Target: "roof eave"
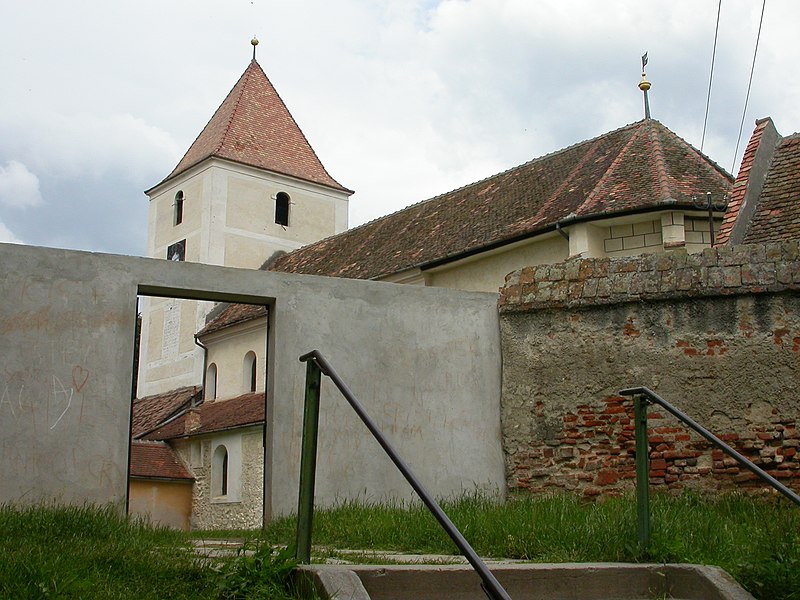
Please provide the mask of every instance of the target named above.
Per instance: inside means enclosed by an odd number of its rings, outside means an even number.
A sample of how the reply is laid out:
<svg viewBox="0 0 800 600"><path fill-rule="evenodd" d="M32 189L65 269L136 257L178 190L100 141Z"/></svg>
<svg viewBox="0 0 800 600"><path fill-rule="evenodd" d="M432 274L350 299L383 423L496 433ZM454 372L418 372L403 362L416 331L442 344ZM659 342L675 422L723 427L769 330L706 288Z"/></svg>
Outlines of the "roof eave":
<svg viewBox="0 0 800 600"><path fill-rule="evenodd" d="M345 193L349 196L356 192L343 186L331 178L337 184L335 186L315 181L292 174L276 170L266 169L255 164L236 160L215 154L211 154L189 165L177 172L172 173L159 183L144 191L144 194L150 196L152 192L172 181L180 176L212 159L218 160L255 169L261 171L273 173L299 181L329 189Z"/></svg>
<svg viewBox="0 0 800 600"><path fill-rule="evenodd" d="M461 252L451 254L441 258L407 267L401 270L418 268L423 271L432 269L443 265L526 240L555 231L560 227L591 221L599 221L637 214L644 214L663 211L678 208L699 210L690 203L680 202L668 198L657 205L627 209L621 211L596 213L578 216L566 217L555 222L546 224L524 233L494 241L488 244ZM385 273L375 277L384 277L390 273Z"/></svg>

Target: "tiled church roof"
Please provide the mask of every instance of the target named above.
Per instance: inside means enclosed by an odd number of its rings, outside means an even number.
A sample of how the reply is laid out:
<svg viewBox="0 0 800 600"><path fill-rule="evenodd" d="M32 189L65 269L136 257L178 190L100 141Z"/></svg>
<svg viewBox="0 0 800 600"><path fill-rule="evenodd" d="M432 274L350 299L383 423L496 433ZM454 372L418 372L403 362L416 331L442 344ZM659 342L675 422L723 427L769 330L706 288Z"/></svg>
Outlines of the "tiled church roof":
<svg viewBox="0 0 800 600"><path fill-rule="evenodd" d="M210 157L216 157L294 177L346 192L352 193L329 175L259 64L253 60L176 167L167 177L166 181Z"/></svg>
<svg viewBox="0 0 800 600"><path fill-rule="evenodd" d="M692 206L692 196L710 192L721 195L730 189L733 179L721 168L657 121L647 119L534 160L496 175L431 199L279 257L269 269L277 271L365 279L377 278L412 268L430 266L552 230L558 222L573 216L582 220L674 206Z"/></svg>
<svg viewBox="0 0 800 600"><path fill-rule="evenodd" d="M193 400L199 400L202 392L197 386L187 386L163 393L149 396L134 400L132 414L132 438L137 438L153 430L166 420L191 404Z"/></svg>
<svg viewBox="0 0 800 600"><path fill-rule="evenodd" d="M187 411L158 429L143 437L148 440L167 440L237 428L264 422L264 392L252 392L227 400L221 400L204 403Z"/></svg>
<svg viewBox="0 0 800 600"><path fill-rule="evenodd" d="M240 304L230 304L220 312L213 316L203 328L196 334L200 337L238 323L267 316L267 307L262 305Z"/></svg>
<svg viewBox="0 0 800 600"><path fill-rule="evenodd" d="M762 190L755 213L751 220L749 228L743 241L747 244L794 239L800 239L800 132L782 139L775 151Z"/></svg>
<svg viewBox="0 0 800 600"><path fill-rule="evenodd" d="M131 477L193 480L194 478L181 461L174 450L164 442L134 440L131 445L130 466L130 473Z"/></svg>

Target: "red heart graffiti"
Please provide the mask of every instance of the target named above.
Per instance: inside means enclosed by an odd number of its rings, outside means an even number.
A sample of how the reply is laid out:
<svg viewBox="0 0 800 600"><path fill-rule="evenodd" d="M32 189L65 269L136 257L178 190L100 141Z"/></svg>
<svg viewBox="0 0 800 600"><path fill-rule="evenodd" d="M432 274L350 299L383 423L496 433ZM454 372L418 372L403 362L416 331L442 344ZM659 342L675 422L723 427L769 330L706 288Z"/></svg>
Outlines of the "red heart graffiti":
<svg viewBox="0 0 800 600"><path fill-rule="evenodd" d="M89 376L89 371L78 365L75 365L72 370L72 382L76 392L80 392L86 384L88 380Z"/></svg>

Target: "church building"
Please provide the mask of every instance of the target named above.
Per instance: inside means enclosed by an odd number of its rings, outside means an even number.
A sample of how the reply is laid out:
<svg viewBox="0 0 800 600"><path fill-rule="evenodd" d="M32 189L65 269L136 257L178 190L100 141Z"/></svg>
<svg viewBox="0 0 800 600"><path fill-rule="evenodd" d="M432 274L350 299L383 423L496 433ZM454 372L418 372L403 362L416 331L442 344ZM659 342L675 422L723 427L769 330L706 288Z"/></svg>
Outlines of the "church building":
<svg viewBox="0 0 800 600"><path fill-rule="evenodd" d="M348 199L353 192L331 178L255 58L174 170L146 193L150 197L148 253L151 257L319 276L352 278L496 293L509 272L530 265L556 263L572 257L613 257L683 249L694 253L710 247L723 217L723 209L707 209L707 193L719 202L731 191L733 177L656 120L649 117L348 230ZM268 314L264 306L228 305L151 297L144 300L137 400L134 404L130 499L135 510L179 527L255 527L260 525L263 472L262 430L264 425ZM178 485L165 502L167 483Z"/></svg>

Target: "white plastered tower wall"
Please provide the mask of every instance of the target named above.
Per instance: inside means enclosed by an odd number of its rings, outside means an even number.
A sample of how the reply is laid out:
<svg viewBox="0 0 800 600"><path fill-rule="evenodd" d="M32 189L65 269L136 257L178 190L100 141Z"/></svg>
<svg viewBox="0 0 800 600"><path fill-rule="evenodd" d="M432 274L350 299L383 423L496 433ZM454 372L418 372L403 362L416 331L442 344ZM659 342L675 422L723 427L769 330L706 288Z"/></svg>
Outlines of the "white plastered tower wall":
<svg viewBox="0 0 800 600"><path fill-rule="evenodd" d="M213 157L149 190L148 257L166 259L169 247L185 240L185 261L252 269L258 268L276 252L287 252L347 229L348 201L349 193L284 175ZM202 382L204 366L203 350L195 344L194 334L205 325L205 318L214 303L145 297L142 306L142 331L137 395L141 397ZM275 209L279 193L289 197L288 225L276 224ZM176 196L181 191L183 200L182 221L176 224Z"/></svg>

